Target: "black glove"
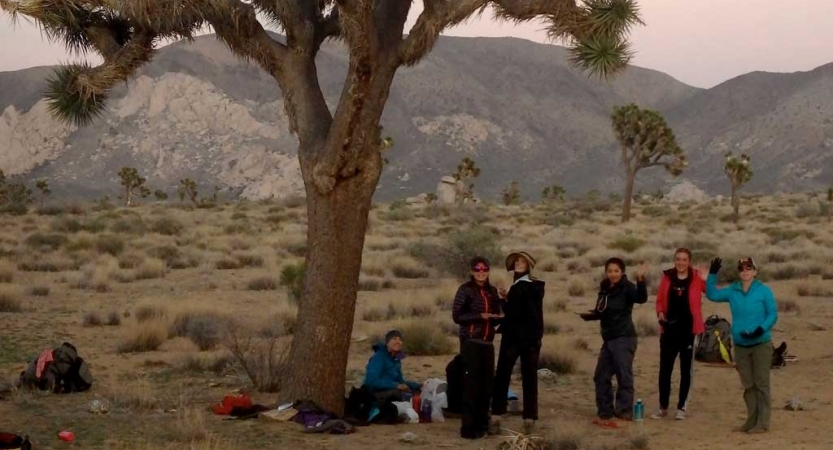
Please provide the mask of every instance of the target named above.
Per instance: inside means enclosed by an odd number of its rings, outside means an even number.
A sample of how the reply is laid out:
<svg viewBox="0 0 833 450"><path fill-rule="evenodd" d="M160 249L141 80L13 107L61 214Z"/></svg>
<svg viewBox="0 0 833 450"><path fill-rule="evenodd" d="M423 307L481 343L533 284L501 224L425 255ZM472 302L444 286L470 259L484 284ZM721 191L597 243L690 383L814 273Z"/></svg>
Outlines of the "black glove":
<svg viewBox="0 0 833 450"><path fill-rule="evenodd" d="M717 274L720 270L722 266L722 259L720 258L716 258L711 261L711 263L709 271L710 274Z"/></svg>
<svg viewBox="0 0 833 450"><path fill-rule="evenodd" d="M752 332L742 332L741 331L740 336L745 339L754 339L759 337L763 335L764 333L764 329L760 326L756 327Z"/></svg>

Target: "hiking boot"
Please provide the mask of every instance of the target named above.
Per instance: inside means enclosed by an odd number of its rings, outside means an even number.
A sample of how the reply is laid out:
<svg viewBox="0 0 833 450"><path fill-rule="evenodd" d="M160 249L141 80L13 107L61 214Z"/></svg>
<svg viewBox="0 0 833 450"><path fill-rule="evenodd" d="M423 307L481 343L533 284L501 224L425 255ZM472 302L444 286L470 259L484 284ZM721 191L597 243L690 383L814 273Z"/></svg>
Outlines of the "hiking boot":
<svg viewBox="0 0 833 450"><path fill-rule="evenodd" d="M769 431L765 428L759 427L755 427L746 432L749 434L763 434L768 432Z"/></svg>
<svg viewBox="0 0 833 450"><path fill-rule="evenodd" d="M741 426L734 429L733 431L737 432L741 432L746 433L750 431L755 426L744 423L746 424Z"/></svg>
<svg viewBox="0 0 833 450"><path fill-rule="evenodd" d="M661 419L667 416L669 412L665 409L661 409L656 413L651 415L650 418L656 420Z"/></svg>
<svg viewBox="0 0 833 450"><path fill-rule="evenodd" d="M683 410L677 410L675 417L675 420L685 420L687 417L686 412Z"/></svg>
<svg viewBox="0 0 833 450"><path fill-rule="evenodd" d="M501 434L502 429L501 428L501 424L500 419L492 419L489 424L488 431L488 435L493 436L495 436Z"/></svg>
<svg viewBox="0 0 833 450"><path fill-rule="evenodd" d="M526 435L531 435L535 433L535 421L531 419L524 419L523 424L523 434Z"/></svg>

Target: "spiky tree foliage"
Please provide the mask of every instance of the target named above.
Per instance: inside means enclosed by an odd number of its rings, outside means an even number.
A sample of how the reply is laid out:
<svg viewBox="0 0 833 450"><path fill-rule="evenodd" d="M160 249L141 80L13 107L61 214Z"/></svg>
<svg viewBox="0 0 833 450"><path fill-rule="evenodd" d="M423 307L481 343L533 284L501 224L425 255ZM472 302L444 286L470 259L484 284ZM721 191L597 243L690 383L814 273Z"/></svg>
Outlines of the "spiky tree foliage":
<svg viewBox="0 0 833 450"><path fill-rule="evenodd" d="M146 178L140 176L136 168L130 167L124 167L117 173L120 179L120 183L124 190L123 198L125 206L132 206L132 199L134 195L144 198L148 197L150 194L150 190L145 186Z"/></svg>
<svg viewBox="0 0 833 450"><path fill-rule="evenodd" d="M511 181L509 186L504 189L501 194L501 199L505 205L519 205L522 201L518 181Z"/></svg>
<svg viewBox="0 0 833 450"><path fill-rule="evenodd" d="M477 167L473 159L468 157L464 157L460 164L459 163L453 177L456 181L455 192L455 202L460 205L467 201L471 201L474 197L474 185L472 181L480 175L481 170Z"/></svg>
<svg viewBox="0 0 833 450"><path fill-rule="evenodd" d="M168 199L168 195L165 191L161 190L157 190L154 192L154 196L157 201L160 202L164 201Z"/></svg>
<svg viewBox="0 0 833 450"><path fill-rule="evenodd" d="M36 181L36 187L40 193L39 200L39 208L43 207L46 197L50 195L51 191L48 180L42 180L44 179Z"/></svg>
<svg viewBox="0 0 833 450"><path fill-rule="evenodd" d="M753 173L751 165L751 159L748 155L742 154L739 158L730 152L726 154L725 160L724 171L729 179L731 184L731 204L733 208L733 219L736 224L739 219L739 205L740 203L739 192L742 187L751 180Z"/></svg>
<svg viewBox="0 0 833 450"><path fill-rule="evenodd" d="M194 205L198 205L198 192L196 182L189 178L185 178L180 180L180 185L178 191L179 198L181 202L187 197Z"/></svg>
<svg viewBox="0 0 833 450"><path fill-rule="evenodd" d="M573 64L604 79L626 66L631 55L625 35L638 20L636 0L427 0L413 27L404 35L407 18L414 2L407 0L0 0L0 7L14 16L23 15L38 22L46 36L74 50L97 52L104 60L98 67L79 65L61 68L53 78L48 95L56 115L72 123L87 123L101 113L111 88L128 79L153 56L155 45L164 40L186 38L209 26L233 53L258 65L274 79L282 92L290 130L298 137L301 170L307 194L308 222L307 279L299 308L297 332L290 351L288 377L281 395L290 399L310 399L335 412L341 411L346 368L368 211L382 168L380 120L394 76L400 66L414 66L430 52L443 31L491 8L497 20L519 22L543 20L551 36L569 45ZM341 97L331 111L319 85L315 57L326 39L341 39L348 51L349 61ZM266 32L261 19L280 28L286 39L278 39Z"/></svg>
<svg viewBox="0 0 833 450"><path fill-rule="evenodd" d="M630 212L633 196L635 177L641 169L657 166L665 168L667 172L675 176L680 175L687 165L686 155L676 142L675 135L664 119L658 112L641 108L634 104L629 104L614 108L612 116L612 122L615 135L620 145L622 161L626 171L626 182L623 205L622 221L627 222L630 218Z"/></svg>
<svg viewBox="0 0 833 450"><path fill-rule="evenodd" d="M566 192L565 188L560 185L554 185L546 187L542 190L542 201L545 203L551 203L564 201L564 199Z"/></svg>

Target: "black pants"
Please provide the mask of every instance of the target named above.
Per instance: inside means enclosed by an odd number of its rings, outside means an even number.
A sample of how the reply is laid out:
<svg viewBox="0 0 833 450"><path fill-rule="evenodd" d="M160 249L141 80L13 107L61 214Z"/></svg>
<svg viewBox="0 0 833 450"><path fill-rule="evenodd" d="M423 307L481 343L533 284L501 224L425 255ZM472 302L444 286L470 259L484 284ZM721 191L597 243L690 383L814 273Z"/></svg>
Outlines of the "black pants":
<svg viewBox="0 0 833 450"><path fill-rule="evenodd" d="M501 342L495 380L495 388L492 403L492 415L506 415L507 407L507 397L512 371L519 356L521 360L523 399L523 419L538 420L538 384L537 373L540 349L540 343L523 343L513 342L504 338Z"/></svg>
<svg viewBox="0 0 833 450"><path fill-rule="evenodd" d="M600 351L594 377L597 409L599 418L604 419L610 419L614 417L631 418L634 400L634 389L633 362L637 346L637 337L621 337L604 342ZM615 374L617 381L617 389L614 395L611 379Z"/></svg>
<svg viewBox="0 0 833 450"><path fill-rule="evenodd" d="M489 407L493 390L495 363L494 346L491 344L468 341L463 344L461 351L464 369L464 394L463 398L461 436L465 438L478 438L488 431L489 421Z"/></svg>
<svg viewBox="0 0 833 450"><path fill-rule="evenodd" d="M677 409L685 411L686 409L693 375L694 335L692 334L665 332L660 339L660 359L659 382L660 408L664 410L668 409L670 399L671 383L674 365L679 354L681 376Z"/></svg>

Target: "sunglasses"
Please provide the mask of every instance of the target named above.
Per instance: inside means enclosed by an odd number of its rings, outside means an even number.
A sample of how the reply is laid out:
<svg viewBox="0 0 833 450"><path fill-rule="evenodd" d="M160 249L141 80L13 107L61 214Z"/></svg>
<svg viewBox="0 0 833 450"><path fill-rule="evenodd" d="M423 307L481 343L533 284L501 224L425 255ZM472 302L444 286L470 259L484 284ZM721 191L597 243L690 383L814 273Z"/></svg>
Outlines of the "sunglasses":
<svg viewBox="0 0 833 450"><path fill-rule="evenodd" d="M479 266L472 268L473 273L474 272L481 273L488 273L490 269L488 268L490 267Z"/></svg>
<svg viewBox="0 0 833 450"><path fill-rule="evenodd" d="M755 269L753 266L749 265L743 265L738 267L738 271L741 272L750 271Z"/></svg>

